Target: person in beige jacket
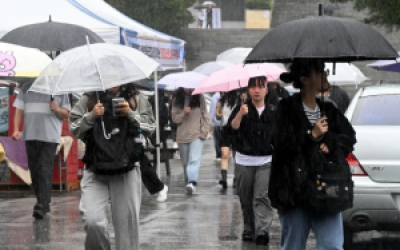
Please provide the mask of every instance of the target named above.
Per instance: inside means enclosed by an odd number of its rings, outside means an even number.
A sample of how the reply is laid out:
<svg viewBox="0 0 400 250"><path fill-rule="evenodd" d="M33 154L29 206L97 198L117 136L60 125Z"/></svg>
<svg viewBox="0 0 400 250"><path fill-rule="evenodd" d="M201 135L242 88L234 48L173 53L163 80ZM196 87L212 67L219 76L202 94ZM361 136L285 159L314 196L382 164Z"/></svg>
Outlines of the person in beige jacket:
<svg viewBox="0 0 400 250"><path fill-rule="evenodd" d="M179 146L180 157L183 165L186 185L186 192L189 196L195 192L196 188L204 140L207 139L209 128L209 114L206 108L205 100L203 95L192 95L193 89L189 89L179 88L176 93L175 99L173 100L172 107L172 121L178 124L176 140Z"/></svg>

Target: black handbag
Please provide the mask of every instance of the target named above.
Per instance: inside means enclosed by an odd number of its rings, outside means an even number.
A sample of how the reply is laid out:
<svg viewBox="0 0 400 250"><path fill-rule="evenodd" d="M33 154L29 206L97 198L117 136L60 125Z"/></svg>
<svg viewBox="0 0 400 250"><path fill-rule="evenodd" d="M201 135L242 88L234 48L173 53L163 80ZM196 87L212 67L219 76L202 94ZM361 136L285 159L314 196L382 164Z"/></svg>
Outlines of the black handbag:
<svg viewBox="0 0 400 250"><path fill-rule="evenodd" d="M317 167L311 170L308 182L309 195L308 200L308 206L311 210L316 211L332 212L333 213L343 211L353 206L353 192L354 184L351 177L351 173L347 162L343 156L339 153L327 156L320 152L320 161Z"/></svg>

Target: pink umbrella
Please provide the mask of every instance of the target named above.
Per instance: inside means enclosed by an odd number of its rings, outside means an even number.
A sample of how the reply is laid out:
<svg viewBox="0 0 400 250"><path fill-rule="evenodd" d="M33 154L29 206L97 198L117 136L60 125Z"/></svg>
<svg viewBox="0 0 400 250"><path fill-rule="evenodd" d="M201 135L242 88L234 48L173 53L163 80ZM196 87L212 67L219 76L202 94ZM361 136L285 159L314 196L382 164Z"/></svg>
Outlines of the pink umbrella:
<svg viewBox="0 0 400 250"><path fill-rule="evenodd" d="M247 87L249 79L254 77L261 76L265 76L268 81L275 81L285 70L273 63L262 63L258 64L235 65L219 71L212 74L208 77L203 80L197 87L193 93L194 94L204 93L209 92L217 92L219 91L226 92L243 87Z"/></svg>

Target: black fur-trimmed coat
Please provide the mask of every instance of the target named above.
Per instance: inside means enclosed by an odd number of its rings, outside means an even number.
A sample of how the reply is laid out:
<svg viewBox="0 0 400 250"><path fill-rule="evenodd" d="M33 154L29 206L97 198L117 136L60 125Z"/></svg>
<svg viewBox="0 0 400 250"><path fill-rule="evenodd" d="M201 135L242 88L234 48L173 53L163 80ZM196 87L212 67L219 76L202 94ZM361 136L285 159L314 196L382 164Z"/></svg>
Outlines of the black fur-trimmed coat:
<svg viewBox="0 0 400 250"><path fill-rule="evenodd" d="M307 184L313 176L314 171L321 168L323 162L330 161L336 162L337 169L330 169L330 171L341 173L352 177L346 159L347 155L353 151L353 147L356 142L355 132L348 120L339 110L329 103L325 103L323 108L328 120L329 131L324 135L321 141L314 140L306 131L312 128L304 111L300 94L296 94L286 99L281 100L279 104L272 134L273 154L268 193L272 206L280 210L286 210L298 207L307 208L309 195L309 188ZM319 148L322 142L326 144L331 152L327 155L323 154ZM317 98L317 103L321 108L321 104Z"/></svg>

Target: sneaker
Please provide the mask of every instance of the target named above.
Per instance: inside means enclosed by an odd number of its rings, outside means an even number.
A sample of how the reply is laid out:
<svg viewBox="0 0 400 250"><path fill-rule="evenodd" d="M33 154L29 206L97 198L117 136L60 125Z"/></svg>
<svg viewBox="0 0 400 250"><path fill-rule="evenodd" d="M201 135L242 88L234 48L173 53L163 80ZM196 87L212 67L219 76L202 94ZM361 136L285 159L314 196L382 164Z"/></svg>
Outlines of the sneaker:
<svg viewBox="0 0 400 250"><path fill-rule="evenodd" d="M156 202L160 202L160 203L165 201L167 199L168 187L169 186L164 185L163 191L162 189L160 192L159 192L156 200L158 201Z"/></svg>
<svg viewBox="0 0 400 250"><path fill-rule="evenodd" d="M221 162L221 158L216 158L215 161L217 162Z"/></svg>
<svg viewBox="0 0 400 250"><path fill-rule="evenodd" d="M193 183L188 183L190 184L187 184L185 188L186 190L186 194L188 195L192 195L196 190L195 185L194 187Z"/></svg>

